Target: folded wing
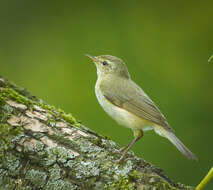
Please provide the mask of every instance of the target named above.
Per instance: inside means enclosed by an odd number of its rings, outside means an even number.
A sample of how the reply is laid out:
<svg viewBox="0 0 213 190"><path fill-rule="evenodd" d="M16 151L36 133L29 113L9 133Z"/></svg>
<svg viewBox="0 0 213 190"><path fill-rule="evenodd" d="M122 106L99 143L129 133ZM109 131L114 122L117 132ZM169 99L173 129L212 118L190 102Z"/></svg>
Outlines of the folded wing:
<svg viewBox="0 0 213 190"><path fill-rule="evenodd" d="M144 119L161 126L169 130L171 130L164 116L153 102L145 93L142 89L133 82L132 81L128 83L125 83L125 85L115 86L115 84L112 84L112 86L107 88L103 86L101 87L100 88L106 99L111 102L111 103L136 115ZM122 89L121 86L125 86Z"/></svg>

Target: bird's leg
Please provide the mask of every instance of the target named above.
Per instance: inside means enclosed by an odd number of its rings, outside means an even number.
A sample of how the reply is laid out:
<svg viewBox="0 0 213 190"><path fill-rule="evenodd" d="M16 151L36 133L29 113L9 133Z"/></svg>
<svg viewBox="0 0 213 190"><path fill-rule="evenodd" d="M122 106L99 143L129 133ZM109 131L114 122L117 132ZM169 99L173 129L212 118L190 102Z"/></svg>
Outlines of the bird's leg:
<svg viewBox="0 0 213 190"><path fill-rule="evenodd" d="M129 150L134 144L136 142L141 138L142 138L143 134L143 131L141 130L135 130L133 131L134 133L134 138L131 143L130 143L126 146L124 147L122 151L123 151L121 158L118 160L118 163L122 162L125 157L125 156Z"/></svg>
<svg viewBox="0 0 213 190"><path fill-rule="evenodd" d="M127 149L130 144L130 143L125 146L121 148L120 148L118 152L121 153Z"/></svg>
<svg viewBox="0 0 213 190"><path fill-rule="evenodd" d="M128 144L120 149L119 148L119 153L121 153L127 149L128 148L127 152L131 147L132 147L135 142L141 138L142 138L143 134L143 131L141 130L134 130L134 136L135 138ZM137 138L139 139L136 139Z"/></svg>

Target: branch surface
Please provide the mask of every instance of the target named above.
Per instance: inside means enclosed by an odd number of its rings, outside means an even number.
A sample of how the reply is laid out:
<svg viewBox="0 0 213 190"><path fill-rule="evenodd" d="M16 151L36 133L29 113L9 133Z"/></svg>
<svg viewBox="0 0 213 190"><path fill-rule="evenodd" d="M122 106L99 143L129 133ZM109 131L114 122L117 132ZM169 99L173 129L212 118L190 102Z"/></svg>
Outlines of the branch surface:
<svg viewBox="0 0 213 190"><path fill-rule="evenodd" d="M15 190L35 190L39 189L52 190L150 190L163 190L167 189L172 190L180 189L187 190L191 190L195 188L175 182L166 176L161 169L156 167L140 158L136 157L133 152L129 152L125 160L121 165L115 162L121 156L117 153L120 148L115 142L92 131L81 124L71 115L46 103L42 100L32 95L25 89L17 86L1 77L0 78L0 190Z"/></svg>

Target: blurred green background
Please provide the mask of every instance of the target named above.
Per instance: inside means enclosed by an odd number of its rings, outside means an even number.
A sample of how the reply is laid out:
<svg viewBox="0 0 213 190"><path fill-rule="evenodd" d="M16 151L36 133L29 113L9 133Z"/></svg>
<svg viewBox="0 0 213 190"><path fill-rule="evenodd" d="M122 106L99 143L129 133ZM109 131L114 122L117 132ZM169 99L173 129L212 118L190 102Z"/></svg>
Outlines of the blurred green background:
<svg viewBox="0 0 213 190"><path fill-rule="evenodd" d="M134 152L148 161L164 169L165 173L176 181L187 184L196 185L207 172L213 163L213 64L208 64L207 60L213 52L213 1L168 1L115 1L111 0L105 1L86 1L10 0L4 1L0 0L0 74L19 85L26 88L35 95L58 107L63 108L66 112L70 112L86 126L102 134L110 137L122 146L128 143L133 137L131 130L118 126L102 109L97 102L94 91L94 87L96 80L96 69L88 58L83 55L87 53L93 55L110 54L122 58L126 63L133 80L137 82L149 95L165 115L178 136L199 158L199 162L187 160L181 155L169 141L157 135L153 132L147 132L142 140L133 147ZM213 188L212 180L208 188Z"/></svg>

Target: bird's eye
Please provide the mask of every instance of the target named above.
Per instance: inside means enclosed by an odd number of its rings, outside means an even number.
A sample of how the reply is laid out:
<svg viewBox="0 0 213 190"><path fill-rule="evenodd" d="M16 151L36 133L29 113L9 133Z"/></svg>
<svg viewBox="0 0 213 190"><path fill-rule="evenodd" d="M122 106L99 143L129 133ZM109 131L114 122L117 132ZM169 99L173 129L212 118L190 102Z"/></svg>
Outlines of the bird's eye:
<svg viewBox="0 0 213 190"><path fill-rule="evenodd" d="M107 61L103 61L102 63L104 66L108 64Z"/></svg>

